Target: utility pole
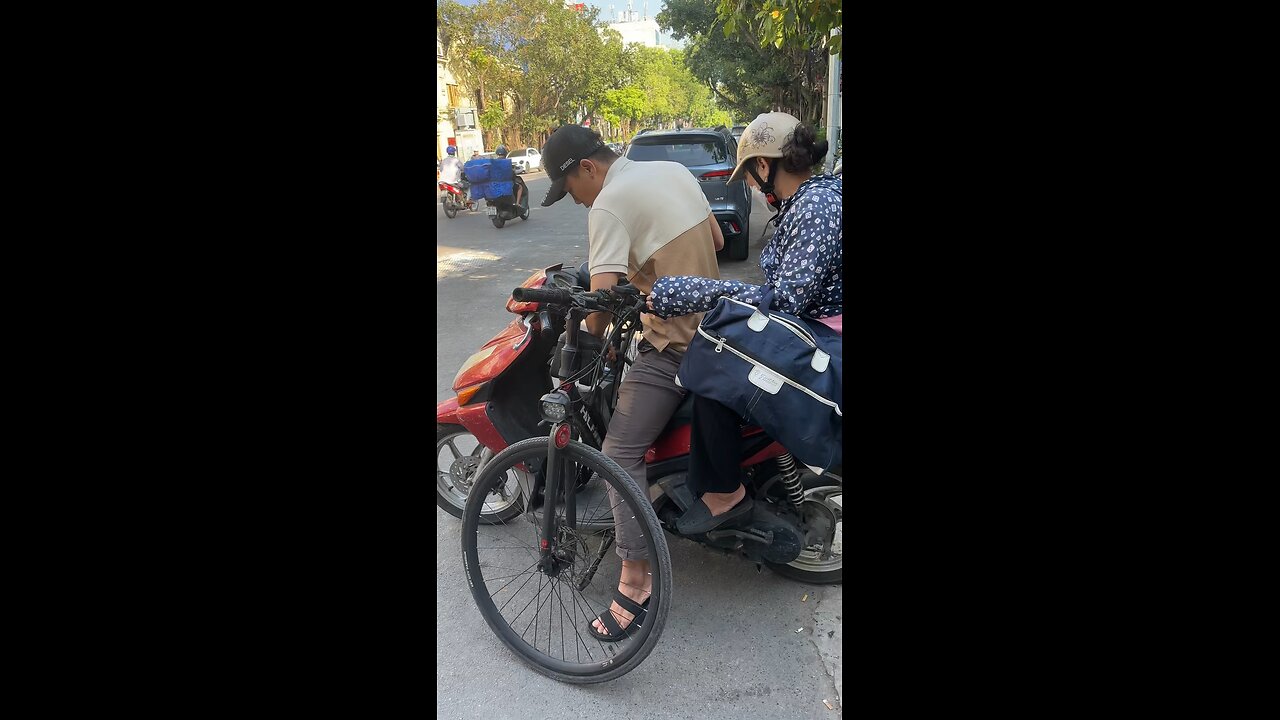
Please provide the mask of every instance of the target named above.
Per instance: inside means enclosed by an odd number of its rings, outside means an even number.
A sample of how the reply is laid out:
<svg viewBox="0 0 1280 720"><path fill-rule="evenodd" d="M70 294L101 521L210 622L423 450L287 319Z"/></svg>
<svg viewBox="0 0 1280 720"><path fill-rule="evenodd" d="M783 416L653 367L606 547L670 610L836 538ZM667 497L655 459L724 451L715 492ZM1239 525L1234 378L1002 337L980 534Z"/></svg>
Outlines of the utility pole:
<svg viewBox="0 0 1280 720"><path fill-rule="evenodd" d="M830 174L834 167L837 142L840 136L841 119L841 106L839 96L840 59L838 55L829 55L829 63L827 89L827 115L826 136L829 146L824 165L824 172ZM839 34L841 30L834 28L830 31L832 38Z"/></svg>

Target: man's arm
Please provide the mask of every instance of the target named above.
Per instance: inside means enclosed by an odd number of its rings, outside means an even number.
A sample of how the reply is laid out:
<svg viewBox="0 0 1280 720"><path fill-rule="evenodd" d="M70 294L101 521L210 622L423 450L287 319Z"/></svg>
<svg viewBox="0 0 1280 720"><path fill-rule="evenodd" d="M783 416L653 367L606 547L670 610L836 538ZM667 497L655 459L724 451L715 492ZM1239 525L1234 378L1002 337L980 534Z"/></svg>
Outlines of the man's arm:
<svg viewBox="0 0 1280 720"><path fill-rule="evenodd" d="M606 312L596 312L586 317L587 331L601 339L612 317ZM606 272L591 275L591 291L602 289L610 289L617 285L619 280L623 277L621 273Z"/></svg>
<svg viewBox="0 0 1280 720"><path fill-rule="evenodd" d="M709 215L708 219L709 223L710 221L715 250L719 251L723 249L725 242L722 231L714 215Z"/></svg>

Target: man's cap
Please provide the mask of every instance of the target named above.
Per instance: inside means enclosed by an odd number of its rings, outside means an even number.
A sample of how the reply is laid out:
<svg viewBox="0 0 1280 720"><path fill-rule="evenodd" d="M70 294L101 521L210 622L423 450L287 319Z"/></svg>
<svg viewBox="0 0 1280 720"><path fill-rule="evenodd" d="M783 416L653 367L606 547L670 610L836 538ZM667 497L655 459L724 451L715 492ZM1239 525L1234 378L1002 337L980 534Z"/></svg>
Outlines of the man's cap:
<svg viewBox="0 0 1280 720"><path fill-rule="evenodd" d="M543 148L542 163L548 176L552 181L550 189L541 205L545 207L553 204L565 196L565 178L575 165L599 149L606 146L599 134L588 128L578 125L565 125L554 131Z"/></svg>
<svg viewBox="0 0 1280 720"><path fill-rule="evenodd" d="M742 179L748 162L754 157L775 158L783 157L782 149L800 123L798 119L789 114L781 112L771 112L758 115L744 130L738 144L738 164L728 181L732 183Z"/></svg>

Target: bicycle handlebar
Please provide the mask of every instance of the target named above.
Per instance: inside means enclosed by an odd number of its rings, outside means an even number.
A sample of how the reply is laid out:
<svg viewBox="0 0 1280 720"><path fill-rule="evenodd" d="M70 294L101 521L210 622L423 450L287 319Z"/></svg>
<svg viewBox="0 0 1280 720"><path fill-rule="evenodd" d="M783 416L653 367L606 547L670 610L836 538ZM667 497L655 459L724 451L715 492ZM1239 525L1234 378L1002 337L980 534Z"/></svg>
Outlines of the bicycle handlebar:
<svg viewBox="0 0 1280 720"><path fill-rule="evenodd" d="M618 309L626 307L642 305L644 297L636 287L625 285L605 290L587 291L576 288L570 290L554 288L514 288L511 297L518 302L537 302L553 305L570 306L575 305L592 310Z"/></svg>
<svg viewBox="0 0 1280 720"><path fill-rule="evenodd" d="M573 295L568 291L559 289L537 288L517 288L512 291L512 298L518 302L541 302L562 305L573 304Z"/></svg>

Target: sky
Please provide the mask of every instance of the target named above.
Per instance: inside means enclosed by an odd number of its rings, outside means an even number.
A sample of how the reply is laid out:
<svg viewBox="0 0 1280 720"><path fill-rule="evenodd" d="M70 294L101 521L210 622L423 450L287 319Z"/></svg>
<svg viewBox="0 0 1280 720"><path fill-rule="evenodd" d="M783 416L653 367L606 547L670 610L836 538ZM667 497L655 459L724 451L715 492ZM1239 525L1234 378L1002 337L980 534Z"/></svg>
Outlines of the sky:
<svg viewBox="0 0 1280 720"><path fill-rule="evenodd" d="M610 4L614 6L615 13L627 10L627 0L574 0L601 10L600 17L608 22L614 22L617 15L610 15ZM652 18L665 9L665 0L648 0L648 16ZM675 47L682 47L685 42L673 40L666 32L661 34L660 41L664 46ZM645 0L631 0L633 10L643 15L645 11ZM455 0L461 4L470 6L476 4L477 0Z"/></svg>

